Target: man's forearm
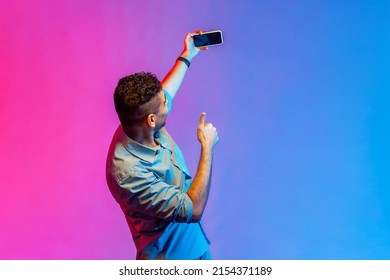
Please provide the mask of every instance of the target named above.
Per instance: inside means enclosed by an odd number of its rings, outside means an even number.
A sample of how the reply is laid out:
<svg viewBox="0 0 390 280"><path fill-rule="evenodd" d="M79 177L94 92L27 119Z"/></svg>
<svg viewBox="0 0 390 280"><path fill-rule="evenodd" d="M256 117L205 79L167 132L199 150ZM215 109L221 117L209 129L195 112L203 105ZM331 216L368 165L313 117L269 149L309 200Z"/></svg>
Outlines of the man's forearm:
<svg viewBox="0 0 390 280"><path fill-rule="evenodd" d="M162 86L170 95L172 99L174 98L177 92L181 85L186 73L188 69L188 67L183 61L177 60L174 65L165 77L162 82ZM180 56L185 58L189 61L191 61L192 57L184 52L184 50Z"/></svg>
<svg viewBox="0 0 390 280"><path fill-rule="evenodd" d="M181 84L188 69L188 66L183 61L177 60L174 65L165 77L162 82L162 87L168 91L172 99L174 98ZM184 40L184 48L180 56L191 62L194 57L199 53L200 49L194 46L193 37L196 33L188 33Z"/></svg>
<svg viewBox="0 0 390 280"><path fill-rule="evenodd" d="M193 204L193 213L192 222L196 222L200 220L205 209L209 194L210 188L212 164L212 150L202 148L197 171L193 181L187 193L191 200Z"/></svg>

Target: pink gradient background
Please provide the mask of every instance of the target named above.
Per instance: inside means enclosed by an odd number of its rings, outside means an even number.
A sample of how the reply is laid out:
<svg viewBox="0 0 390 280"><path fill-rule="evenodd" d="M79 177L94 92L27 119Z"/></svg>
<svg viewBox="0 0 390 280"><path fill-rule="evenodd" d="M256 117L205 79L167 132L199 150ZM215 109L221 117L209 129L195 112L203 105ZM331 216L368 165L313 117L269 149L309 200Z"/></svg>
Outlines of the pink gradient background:
<svg viewBox="0 0 390 280"><path fill-rule="evenodd" d="M1 1L0 18L0 188L0 259L134 259L134 247L124 217L108 191L104 175L106 153L113 133L118 124L111 95L119 77L138 71L152 71L162 79L181 51L185 34L196 29L223 29L225 43L199 55L193 62L176 100L167 126L186 156L190 171L195 172L199 146L194 133L199 114L204 110L218 130L221 139L214 162L213 187L203 221L212 241L212 254L218 259L390 259L389 157L388 104L390 62L389 1L362 1L358 4L346 1L252 1L170 1L46 0L28 1Z"/></svg>
<svg viewBox="0 0 390 280"><path fill-rule="evenodd" d="M0 198L1 209L0 258L11 259L117 259L134 257L134 250L130 234L119 208L113 200L106 186L104 174L106 153L114 130L118 123L113 107L112 94L117 81L121 76L143 70L155 72L161 78L169 69L182 49L184 36L188 32L200 27L186 21L184 15L177 14L176 7L183 4L179 1L167 7L163 1L61 1L3 1L0 13L1 39L0 49L1 65L0 145L1 161L0 165L2 194ZM164 20L175 14L181 26L174 31L170 28L178 23L172 19L164 25ZM185 120L180 121L185 127Z"/></svg>

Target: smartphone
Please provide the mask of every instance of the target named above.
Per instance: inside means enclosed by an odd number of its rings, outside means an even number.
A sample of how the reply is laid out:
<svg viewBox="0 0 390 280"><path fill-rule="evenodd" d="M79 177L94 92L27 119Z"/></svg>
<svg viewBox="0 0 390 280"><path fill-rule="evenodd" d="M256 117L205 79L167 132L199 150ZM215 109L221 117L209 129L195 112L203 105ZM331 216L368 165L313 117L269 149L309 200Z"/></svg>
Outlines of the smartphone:
<svg viewBox="0 0 390 280"><path fill-rule="evenodd" d="M201 35L195 35L193 36L194 44L197 47L210 46L217 45L221 45L223 42L222 31L220 30L215 30L211 31L203 32L202 33Z"/></svg>

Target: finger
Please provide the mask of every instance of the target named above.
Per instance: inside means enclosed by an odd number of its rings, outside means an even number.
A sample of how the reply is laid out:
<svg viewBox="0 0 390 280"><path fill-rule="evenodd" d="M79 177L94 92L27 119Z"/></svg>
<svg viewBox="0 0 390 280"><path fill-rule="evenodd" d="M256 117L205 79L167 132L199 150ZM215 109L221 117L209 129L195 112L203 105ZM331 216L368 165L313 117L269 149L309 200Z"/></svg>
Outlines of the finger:
<svg viewBox="0 0 390 280"><path fill-rule="evenodd" d="M190 32L186 35L192 37L195 35L201 35L202 33L202 31L201 30L197 30L193 32Z"/></svg>
<svg viewBox="0 0 390 280"><path fill-rule="evenodd" d="M193 38L194 35L200 35L203 33L199 30L196 30L196 31L188 33L186 39L188 37Z"/></svg>
<svg viewBox="0 0 390 280"><path fill-rule="evenodd" d="M185 38L186 40L193 37L193 35L196 35L193 33L187 33L186 37Z"/></svg>
<svg viewBox="0 0 390 280"><path fill-rule="evenodd" d="M199 122L199 126L200 125L204 126L205 119L206 117L206 113L204 112L202 112L200 116Z"/></svg>

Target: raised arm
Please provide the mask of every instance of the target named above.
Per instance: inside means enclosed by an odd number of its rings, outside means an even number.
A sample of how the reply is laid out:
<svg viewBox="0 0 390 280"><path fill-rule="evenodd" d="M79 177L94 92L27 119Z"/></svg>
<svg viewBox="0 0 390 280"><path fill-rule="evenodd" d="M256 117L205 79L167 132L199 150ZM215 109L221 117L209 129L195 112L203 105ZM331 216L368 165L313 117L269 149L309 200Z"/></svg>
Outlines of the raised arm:
<svg viewBox="0 0 390 280"><path fill-rule="evenodd" d="M196 174L192 183L187 193L191 200L193 204L193 211L192 222L200 221L208 199L210 187L211 175L212 167L213 151L215 146L219 140L217 132L215 127L210 123L205 124L205 120L206 114L202 112L197 130L197 135L198 139L201 144L201 153Z"/></svg>
<svg viewBox="0 0 390 280"><path fill-rule="evenodd" d="M180 60L176 60L174 65L162 81L162 86L170 95L173 100L181 84L188 69L186 63ZM196 34L201 34L201 31L195 31L197 32L187 34L184 40L184 48L180 56L181 57L191 62L192 60L199 52L201 50L207 49L207 47L198 48L194 46L193 37Z"/></svg>

